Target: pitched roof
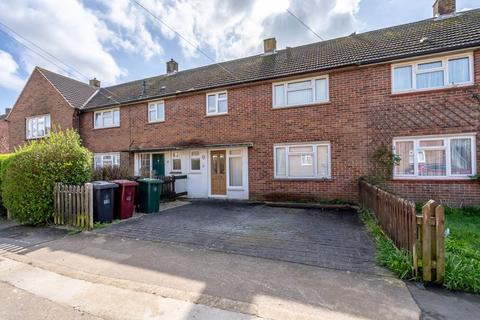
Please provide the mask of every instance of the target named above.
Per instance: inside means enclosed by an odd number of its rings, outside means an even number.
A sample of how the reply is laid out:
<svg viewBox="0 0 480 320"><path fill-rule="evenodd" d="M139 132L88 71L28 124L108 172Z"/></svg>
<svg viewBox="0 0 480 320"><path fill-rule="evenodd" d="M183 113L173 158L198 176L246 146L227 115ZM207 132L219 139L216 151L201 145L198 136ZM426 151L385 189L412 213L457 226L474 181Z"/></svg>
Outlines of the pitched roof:
<svg viewBox="0 0 480 320"><path fill-rule="evenodd" d="M39 67L36 67L39 72L55 87L66 100L69 104L76 108L81 108L89 100L98 89L98 88L89 85L81 82L59 74L50 71Z"/></svg>
<svg viewBox="0 0 480 320"><path fill-rule="evenodd" d="M459 49L480 46L480 9L450 15L387 28L292 48L288 48L269 55L258 55L197 68L126 83L101 89L86 105L86 109L169 96L176 94L224 86L310 72L328 70L336 68L369 64L422 55Z"/></svg>

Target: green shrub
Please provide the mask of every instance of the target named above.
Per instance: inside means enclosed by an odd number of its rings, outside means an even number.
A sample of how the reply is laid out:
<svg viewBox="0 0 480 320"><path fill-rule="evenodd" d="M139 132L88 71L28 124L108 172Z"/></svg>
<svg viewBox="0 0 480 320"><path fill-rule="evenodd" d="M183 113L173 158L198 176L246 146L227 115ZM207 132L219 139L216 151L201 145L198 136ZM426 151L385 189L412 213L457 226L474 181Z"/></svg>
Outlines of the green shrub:
<svg viewBox="0 0 480 320"><path fill-rule="evenodd" d="M3 206L1 186L2 186L2 175L5 171L12 158L14 154L0 154L0 216L2 216L6 215L6 208Z"/></svg>
<svg viewBox="0 0 480 320"><path fill-rule="evenodd" d="M130 172L128 167L116 166L107 166L103 167L97 168L92 171L92 179L96 181L100 180L107 181L123 179L125 179L129 180L133 178Z"/></svg>
<svg viewBox="0 0 480 320"><path fill-rule="evenodd" d="M20 148L10 160L6 170L4 170L2 187L4 204L14 219L21 223L30 224L38 224L47 222L53 214L53 189L56 182L79 185L89 181L91 173L92 155L87 149L81 146L80 137L73 129L61 132L52 132L50 136L44 139L31 142L25 146Z"/></svg>

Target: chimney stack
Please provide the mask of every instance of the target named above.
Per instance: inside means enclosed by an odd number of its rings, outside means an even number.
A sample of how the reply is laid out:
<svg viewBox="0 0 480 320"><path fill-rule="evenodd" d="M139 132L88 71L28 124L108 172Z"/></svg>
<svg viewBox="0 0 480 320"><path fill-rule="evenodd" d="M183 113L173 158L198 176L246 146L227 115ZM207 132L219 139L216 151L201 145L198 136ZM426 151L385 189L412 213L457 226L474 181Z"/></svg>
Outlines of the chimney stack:
<svg viewBox="0 0 480 320"><path fill-rule="evenodd" d="M173 59L172 59L166 63L167 74L171 74L177 72L178 72L178 63Z"/></svg>
<svg viewBox="0 0 480 320"><path fill-rule="evenodd" d="M276 39L274 38L269 38L264 40L264 53L267 54L271 54L275 53L276 49Z"/></svg>
<svg viewBox="0 0 480 320"><path fill-rule="evenodd" d="M444 15L454 14L456 11L456 0L436 0L434 4L433 5L433 16L436 17Z"/></svg>
<svg viewBox="0 0 480 320"><path fill-rule="evenodd" d="M101 84L101 82L95 78L94 78L90 80L89 81L89 85L97 88L100 88Z"/></svg>
<svg viewBox="0 0 480 320"><path fill-rule="evenodd" d="M10 108L6 108L5 110L5 114L7 117L12 109Z"/></svg>

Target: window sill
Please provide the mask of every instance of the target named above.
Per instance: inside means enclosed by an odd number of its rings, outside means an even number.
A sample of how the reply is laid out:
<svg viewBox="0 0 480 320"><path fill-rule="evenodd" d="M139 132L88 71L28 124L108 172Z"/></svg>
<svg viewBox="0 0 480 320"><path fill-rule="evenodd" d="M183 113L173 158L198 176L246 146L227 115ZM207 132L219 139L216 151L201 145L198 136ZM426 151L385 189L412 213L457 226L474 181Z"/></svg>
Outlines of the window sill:
<svg viewBox="0 0 480 320"><path fill-rule="evenodd" d="M405 177L392 177L394 178L390 180L394 182L400 181L417 182L443 182L450 181L448 182L461 181L463 182L468 181L474 181L469 176L447 177L409 177L403 176Z"/></svg>
<svg viewBox="0 0 480 320"><path fill-rule="evenodd" d="M469 84L459 84L461 85L443 87L435 88L424 89L412 90L396 92L391 92L390 95L391 97L404 96L419 94L423 94L436 93L444 91L451 91L461 89L468 89L473 88L476 86L472 83L467 83Z"/></svg>
<svg viewBox="0 0 480 320"><path fill-rule="evenodd" d="M183 173L180 171L172 171L168 174L175 174L180 175Z"/></svg>
<svg viewBox="0 0 480 320"><path fill-rule="evenodd" d="M272 180L277 181L291 182L308 181L318 181L316 182L322 181L329 182L333 180L331 177L325 178L304 178L297 177L293 178L275 178Z"/></svg>
<svg viewBox="0 0 480 320"><path fill-rule="evenodd" d="M166 121L164 120L158 120L156 121L148 121L147 124L156 124L163 123Z"/></svg>
<svg viewBox="0 0 480 320"><path fill-rule="evenodd" d="M120 128L120 125L118 125L116 126L100 127L94 127L93 130L97 130L108 129L116 128Z"/></svg>
<svg viewBox="0 0 480 320"><path fill-rule="evenodd" d="M208 114L204 117L216 117L223 116L227 116L229 115L227 111L226 113L210 114Z"/></svg>
<svg viewBox="0 0 480 320"><path fill-rule="evenodd" d="M331 101L329 100L325 101L321 101L312 103L296 105L280 106L272 106L272 110L279 110L295 108L309 107L313 106L322 105L326 105L331 104Z"/></svg>
<svg viewBox="0 0 480 320"><path fill-rule="evenodd" d="M242 187L228 187L227 190L230 191L244 191L246 190Z"/></svg>
<svg viewBox="0 0 480 320"><path fill-rule="evenodd" d="M49 135L44 135L46 136L37 137L25 138L26 141L35 140L43 139L49 137Z"/></svg>

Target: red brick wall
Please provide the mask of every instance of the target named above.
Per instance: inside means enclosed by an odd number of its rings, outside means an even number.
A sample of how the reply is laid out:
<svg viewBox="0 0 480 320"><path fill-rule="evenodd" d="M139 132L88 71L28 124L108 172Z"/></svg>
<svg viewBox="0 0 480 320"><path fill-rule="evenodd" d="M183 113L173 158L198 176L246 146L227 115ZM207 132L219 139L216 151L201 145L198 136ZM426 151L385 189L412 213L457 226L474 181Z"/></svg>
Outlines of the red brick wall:
<svg viewBox="0 0 480 320"><path fill-rule="evenodd" d="M4 119L0 119L0 154L3 153L8 153L9 149L8 144L8 122L3 118Z"/></svg>
<svg viewBox="0 0 480 320"><path fill-rule="evenodd" d="M228 89L229 115L207 117L205 110L205 92L168 99L165 103L166 122L154 124L147 124L147 103L142 103L121 107L121 128L93 130L93 112L83 113L80 118L81 133L86 146L95 152L106 152L126 150L130 148L150 148L185 145L194 143L207 144L242 142L253 142L254 146L249 151L249 184L251 198L270 199L305 198L357 200L357 181L360 176L367 174L372 166L370 156L381 145L391 146L393 137L398 136L477 132L480 106L479 102L472 98L472 92L479 92L480 74L480 50L475 53L476 77L475 86L413 94L391 95L390 65L380 65L330 73L330 103L310 106L280 109L272 109L271 82ZM279 142L331 141L332 155L332 179L325 181L285 181L273 179L273 145ZM472 198L469 203L480 202L477 185L463 182L457 184L450 182L436 182L429 191L423 191L426 198L428 194L441 196L466 185ZM400 192L403 185L411 185L395 182ZM479 143L477 139L477 149L480 153Z"/></svg>
<svg viewBox="0 0 480 320"><path fill-rule="evenodd" d="M424 203L431 199L434 199L444 204L452 206L465 206L478 205L480 202L480 183L475 181L438 181L434 180L424 181L407 181L393 181L388 185L389 190L400 196L420 203Z"/></svg>
<svg viewBox="0 0 480 320"><path fill-rule="evenodd" d="M35 69L10 114L8 118L9 124L9 147L10 151L26 142L26 117L47 114L51 114L51 122L52 126L58 126L63 129L72 128L74 124L74 117L75 111L46 79L39 71Z"/></svg>

